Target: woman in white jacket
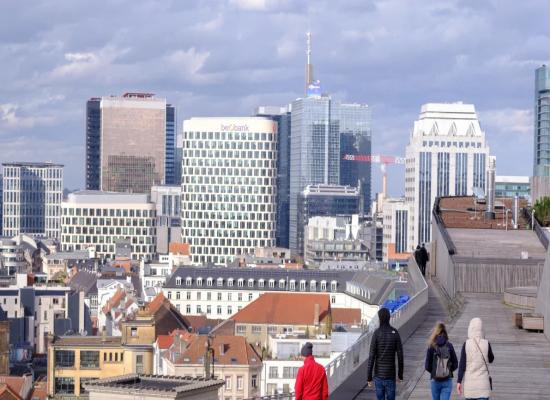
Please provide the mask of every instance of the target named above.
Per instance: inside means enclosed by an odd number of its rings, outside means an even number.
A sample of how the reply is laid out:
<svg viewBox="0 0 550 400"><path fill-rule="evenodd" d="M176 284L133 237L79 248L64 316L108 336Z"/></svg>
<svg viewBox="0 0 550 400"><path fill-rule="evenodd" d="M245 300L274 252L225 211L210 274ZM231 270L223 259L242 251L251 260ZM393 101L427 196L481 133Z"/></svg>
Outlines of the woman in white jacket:
<svg viewBox="0 0 550 400"><path fill-rule="evenodd" d="M460 358L457 385L457 390L459 394L464 394L464 397L469 400L482 400L489 399L492 389L492 380L489 370L489 364L493 362L494 356L490 344L484 337L482 322L480 318L473 318L470 322L468 330L468 339L463 345Z"/></svg>

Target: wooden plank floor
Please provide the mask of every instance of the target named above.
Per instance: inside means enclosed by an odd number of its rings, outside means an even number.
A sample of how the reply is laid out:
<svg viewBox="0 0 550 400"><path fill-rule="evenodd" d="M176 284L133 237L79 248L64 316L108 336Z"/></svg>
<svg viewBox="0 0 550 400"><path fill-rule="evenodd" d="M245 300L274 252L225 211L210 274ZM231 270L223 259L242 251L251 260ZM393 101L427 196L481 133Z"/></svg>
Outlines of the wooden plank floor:
<svg viewBox="0 0 550 400"><path fill-rule="evenodd" d="M408 339L404 344L404 361L405 365L404 382L398 384L398 392L405 396L415 388L417 383L422 376L423 368L418 368L419 365L423 367L427 340L432 329L437 321L447 322L448 316L437 295L430 283L429 292L429 301L427 315L425 320ZM366 388L355 398L359 400L376 399L373 389Z"/></svg>
<svg viewBox="0 0 550 400"><path fill-rule="evenodd" d="M504 305L502 301L502 295L478 294L464 294L465 300L463 311L449 326L451 339L458 352L467 336L467 328L471 318L478 317L483 319L486 336L490 341L495 355L495 362L490 366L495 389L492 398L508 400L517 399L550 399L550 344L543 334L520 330L514 327L513 318L517 310ZM422 370L426 347L426 339L436 320L445 320L445 312L432 288L430 288L430 300L429 313L425 321L405 344L405 382L398 387L398 395L399 399L423 400L431 398L429 386L429 375ZM356 398L361 399L375 399L373 390L365 390ZM460 398L455 391L452 398L456 400Z"/></svg>

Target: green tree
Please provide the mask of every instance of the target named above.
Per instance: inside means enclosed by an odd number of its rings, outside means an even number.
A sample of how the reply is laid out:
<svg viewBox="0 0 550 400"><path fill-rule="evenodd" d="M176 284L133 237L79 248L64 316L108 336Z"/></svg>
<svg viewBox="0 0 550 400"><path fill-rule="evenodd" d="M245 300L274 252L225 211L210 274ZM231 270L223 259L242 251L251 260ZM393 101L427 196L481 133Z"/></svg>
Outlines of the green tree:
<svg viewBox="0 0 550 400"><path fill-rule="evenodd" d="M550 197L546 196L539 199L535 202L534 207L535 213L535 217L542 226L550 226Z"/></svg>

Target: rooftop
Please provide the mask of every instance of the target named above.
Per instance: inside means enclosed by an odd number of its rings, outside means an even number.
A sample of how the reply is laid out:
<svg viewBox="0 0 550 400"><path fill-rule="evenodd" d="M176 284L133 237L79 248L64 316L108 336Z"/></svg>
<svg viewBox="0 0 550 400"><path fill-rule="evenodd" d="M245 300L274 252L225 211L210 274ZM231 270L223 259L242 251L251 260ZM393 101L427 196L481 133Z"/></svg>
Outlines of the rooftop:
<svg viewBox="0 0 550 400"><path fill-rule="evenodd" d="M73 336L59 336L54 338L54 342L55 347L121 347L121 337L108 336L104 338L101 336L80 336L77 335Z"/></svg>
<svg viewBox="0 0 550 400"><path fill-rule="evenodd" d="M1 164L3 165L1 166L19 167L33 167L46 168L55 167L60 168L65 167L63 166L65 165L51 162L5 162Z"/></svg>
<svg viewBox="0 0 550 400"><path fill-rule="evenodd" d="M264 294L231 317L237 323L265 324L286 325L315 325L315 307L318 306L319 310L318 320L323 321L330 311L330 296L326 294L296 293L271 293Z"/></svg>
<svg viewBox="0 0 550 400"><path fill-rule="evenodd" d="M159 395L166 395L181 396L183 393L198 390L210 388L215 391L225 383L221 380L217 380L201 378L181 377L154 375L143 375L131 374L116 377L96 380L87 382L85 386L88 391L93 391L110 393L115 392L122 392L133 396L137 395L141 397L145 393Z"/></svg>
<svg viewBox="0 0 550 400"><path fill-rule="evenodd" d="M114 204L150 204L154 207L154 203L150 203L148 194L125 193L119 192L110 192L94 190L84 190L70 193L64 203L75 204L105 204L109 203Z"/></svg>

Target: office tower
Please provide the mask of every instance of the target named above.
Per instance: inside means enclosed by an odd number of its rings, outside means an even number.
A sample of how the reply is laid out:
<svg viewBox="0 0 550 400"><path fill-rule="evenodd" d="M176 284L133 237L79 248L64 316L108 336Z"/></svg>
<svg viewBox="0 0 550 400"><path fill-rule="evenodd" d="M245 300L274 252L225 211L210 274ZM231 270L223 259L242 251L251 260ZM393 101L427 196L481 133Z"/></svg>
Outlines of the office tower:
<svg viewBox="0 0 550 400"><path fill-rule="evenodd" d="M12 237L24 233L58 239L60 226L59 219L63 188L63 165L50 163L18 162L2 163L3 175L3 214L2 219L3 235Z"/></svg>
<svg viewBox="0 0 550 400"><path fill-rule="evenodd" d="M298 224L298 198L300 193L308 185L322 184L327 185L340 185L341 150L340 143L342 131L347 134L343 135L347 138L353 135L357 138L361 138L357 143L361 143L361 147L357 146L358 150L365 149L365 141L367 136L370 148L370 135L368 127L370 126L370 111L367 105L353 104L344 104L325 96L312 96L302 99L298 99L292 103L291 123L290 196L290 214L289 245L292 250L302 251L297 239L298 230L303 230L304 226ZM359 169L353 185L357 187L357 182L370 177L370 165L364 162L363 169ZM370 203L370 178L365 194ZM343 168L348 168L349 164L345 164ZM350 138L347 143L351 142Z"/></svg>
<svg viewBox="0 0 550 400"><path fill-rule="evenodd" d="M287 248L289 247L289 224L290 190L290 142L291 114L288 107L258 107L254 115L258 116L268 117L276 121L278 126L277 143L278 154L277 161L277 213L276 236L277 246Z"/></svg>
<svg viewBox="0 0 550 400"><path fill-rule="evenodd" d="M0 176L0 236L2 236L2 224L3 206L3 179L1 173Z"/></svg>
<svg viewBox="0 0 550 400"><path fill-rule="evenodd" d="M422 106L418 120L414 122L414 126L406 152L405 196L407 201L412 203L414 225L409 229L413 229L413 245L431 241L431 216L435 198L445 196L462 196L486 192L486 175L488 164L489 148L478 120L474 105L459 103L429 103Z"/></svg>
<svg viewBox="0 0 550 400"><path fill-rule="evenodd" d="M155 204L150 202L147 194L137 194L91 191L81 191L69 194L67 200L62 202L61 235L61 243L62 251L86 250L91 247L95 248L98 257L114 259L116 251L116 242L120 240L130 240L132 260L151 260L156 252L156 219Z"/></svg>
<svg viewBox="0 0 550 400"><path fill-rule="evenodd" d="M535 108L534 113L535 117L534 138L534 159L532 189L532 201L534 202L540 198L546 196L550 196L550 67L543 65L535 70Z"/></svg>
<svg viewBox="0 0 550 400"><path fill-rule="evenodd" d="M149 193L152 186L174 181L175 143L175 109L163 99L155 98L153 94L143 93L127 93L119 97L114 96L89 99L87 106L86 147L86 189L122 192Z"/></svg>
<svg viewBox="0 0 550 400"><path fill-rule="evenodd" d="M383 204L383 262L406 262L410 256L410 254L416 246L413 241L412 234L413 230L408 228L412 225L412 216L411 203L409 203L403 198L385 198Z"/></svg>
<svg viewBox="0 0 550 400"><path fill-rule="evenodd" d="M311 218L317 216L350 216L359 213L361 202L361 194L358 188L346 186L332 185L308 185L302 192L299 197L298 206L298 226L302 228L297 232L298 253L303 255L304 247L304 230Z"/></svg>
<svg viewBox="0 0 550 400"><path fill-rule="evenodd" d="M495 197L498 198L509 197L513 197L517 196L521 198L530 198L530 180L528 176L496 176L495 183Z"/></svg>
<svg viewBox="0 0 550 400"><path fill-rule="evenodd" d="M161 186L153 186L151 189L151 201L156 205L157 231L157 237L156 241L158 254L168 254L169 246L171 242L181 242L181 186L177 185L163 185Z"/></svg>
<svg viewBox="0 0 550 400"><path fill-rule="evenodd" d="M272 119L257 117L247 118L194 118L184 121L183 129L182 205L181 210L182 242L190 244L193 263L205 263L224 264L237 255L253 252L255 247L275 246L276 205L276 195L277 125Z"/></svg>
<svg viewBox="0 0 550 400"><path fill-rule="evenodd" d="M358 161L358 157L349 157L352 156L371 156L371 112L369 107L365 105L355 104L343 104L340 109L340 185L347 185L360 187L362 199L362 213L368 214L370 210L371 198L371 163Z"/></svg>
<svg viewBox="0 0 550 400"><path fill-rule="evenodd" d="M181 185L182 163L182 155L183 151L182 146L183 148L182 132L176 134L176 145L174 155L175 153L174 160L175 158L174 177L175 180L174 185Z"/></svg>

